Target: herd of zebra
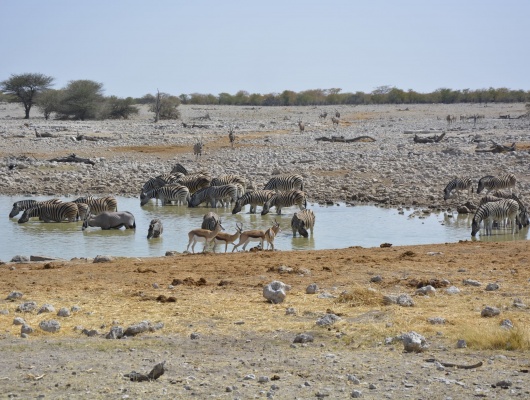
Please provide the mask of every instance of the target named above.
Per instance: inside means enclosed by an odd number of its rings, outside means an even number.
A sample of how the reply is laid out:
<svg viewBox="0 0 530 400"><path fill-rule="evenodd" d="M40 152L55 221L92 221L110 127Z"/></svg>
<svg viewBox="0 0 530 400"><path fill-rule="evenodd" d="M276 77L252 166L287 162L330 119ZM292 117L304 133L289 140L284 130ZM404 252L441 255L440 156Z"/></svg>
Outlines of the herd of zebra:
<svg viewBox="0 0 530 400"><path fill-rule="evenodd" d="M479 194L485 191L486 193L480 200L472 221L472 228L471 235L475 237L480 228L482 222L483 223L486 235L491 235L494 224L500 226L504 223L511 228L512 235L520 229L529 225L530 221L527 207L521 198L513 192L517 181L514 174L507 174L499 177L488 175L481 178L478 182L476 193ZM455 178L448 183L444 190L444 200L449 200L452 196L452 191L457 194L458 199L460 198L459 191L466 191L469 195L473 196L474 191L472 178Z"/></svg>
<svg viewBox="0 0 530 400"><path fill-rule="evenodd" d="M160 201L163 206L169 204L186 205L190 207L197 207L202 204L206 204L210 208L233 206L231 214L236 214L242 211L243 207L250 204L250 213L256 213L258 205L262 207L261 215L266 215L274 206L279 216L285 207L298 206L301 211L294 214L291 220L291 226L294 237L298 233L304 237L309 237L308 228L312 235L315 222L315 216L312 210L307 209L307 202L304 186L303 176L296 174L281 175L272 177L261 190L252 185L248 185L245 179L240 176L232 174L214 178L206 171L190 173L180 164L176 164L169 173L156 176L144 183L140 193L140 205L143 206L153 199ZM213 251L216 244L225 244L225 253L229 243L234 245L233 251L241 246L244 251L248 243L254 241L258 241L262 249L265 242L270 249L274 250L274 239L280 230L279 224L275 221L272 227L265 230L256 230L244 231L238 224L236 232L232 235L222 232L223 228L218 215L212 211L205 215L201 228L190 231L187 251L191 245L192 253L197 242L204 242L206 246L213 243ZM160 219L153 219L151 225L157 227L149 237L156 237L163 228ZM239 238L239 244L235 243Z"/></svg>
<svg viewBox="0 0 530 400"><path fill-rule="evenodd" d="M204 204L211 208L232 206L232 214L238 214L246 205L250 205L250 213L256 213L257 207L262 206L261 215L266 215L274 206L279 216L286 207L297 206L301 209L292 216L291 224L294 237L297 233L307 238L310 230L312 236L315 223L315 213L308 209L303 178L300 174L281 175L272 177L262 189L257 189L252 185L247 185L245 179L237 175L225 175L215 178L205 171L190 173L178 163L169 173L150 178L142 187L140 195L140 205L144 207L152 198L164 205L174 204L195 207ZM12 218L23 212L17 223L25 223L31 218L38 218L43 222L83 221L82 229L92 226L104 229L121 228L136 228L133 215L125 211L119 212L116 198L112 196L101 197L86 196L70 201L64 202L57 198L43 201L28 199L15 202L8 217ZM268 248L274 250L274 239L281 229L279 224L275 219L273 226L264 230L243 230L241 225L237 225L237 231L233 235L225 233L218 215L214 212L209 212L204 217L201 228L190 231L187 251L191 245L193 253L196 242L204 242L206 247L210 244L215 244L224 244L226 253L228 244L234 244L233 251L240 247L244 250L249 242L257 241L261 250L266 242ZM159 237L163 231L163 225L161 219L155 218L150 222L147 239Z"/></svg>

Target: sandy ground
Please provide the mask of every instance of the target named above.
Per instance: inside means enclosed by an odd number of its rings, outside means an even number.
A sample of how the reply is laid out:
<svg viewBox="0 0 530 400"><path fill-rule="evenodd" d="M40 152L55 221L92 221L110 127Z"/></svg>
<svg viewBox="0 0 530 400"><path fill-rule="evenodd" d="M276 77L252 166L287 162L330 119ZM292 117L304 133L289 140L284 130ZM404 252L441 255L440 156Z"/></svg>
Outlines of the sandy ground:
<svg viewBox="0 0 530 400"><path fill-rule="evenodd" d="M85 260L0 264L0 354L0 398L221 398L240 399L272 397L284 399L347 398L358 395L367 398L419 399L522 398L530 397L530 346L529 246L528 241L493 243L467 241L451 244L364 249L360 248L299 252L252 252L232 254L183 254L153 259L123 258L100 264ZM178 132L167 141L160 135L151 143L134 140L117 148L82 143L82 156L102 155L111 159L159 160L137 173L139 181L152 174L162 161L170 166L177 150L191 161L189 133L180 140ZM6 118L1 127L6 140L0 150L3 157L12 157L19 146L38 159L69 154L80 143L35 140L23 120ZM159 329L124 339L104 339L113 326L127 327L146 320ZM283 304L269 304L262 295L263 286L277 279L292 286ZM249 128L238 144L239 149L263 147L275 137L268 128L265 134ZM429 348L420 353L404 353L400 335L413 331L425 336ZM145 374L161 361L166 361L166 373L154 382L131 382L123 376L134 370ZM54 194L53 179L29 173L29 167L14 178L18 184L27 178L46 193ZM459 110L440 107L432 113L422 107L413 108L414 118L427 117L445 127L442 116ZM55 313L19 312L16 307L26 301L54 305ZM109 131L119 135L117 125L108 122L107 130L96 130L88 123L75 123L81 133L106 135ZM415 306L384 305L383 296L409 294ZM325 185L328 179L347 174L339 165L315 172L324 179L313 183ZM62 329L56 333L45 333L38 324L51 319L59 321ZM216 143L212 135L209 140L210 154L230 148L224 137ZM19 316L35 331L21 339L21 327L12 323ZM374 118L374 127L383 120L357 110L348 123L354 126L357 118ZM341 317L335 324L320 326L316 322L328 313ZM417 288L430 284L436 287L436 293L426 297L416 294ZM384 180L377 169L362 174L373 184ZM500 309L500 315L490 318L480 317L486 305ZM480 367L465 369L437 364L431 360L467 366L483 363ZM313 342L293 343L297 334L312 334ZM78 307L69 317L56 316L58 309ZM59 177L63 169L44 168L46 176ZM188 108L186 118L204 114L205 110ZM316 294L308 294L305 289L312 283L319 285ZM22 299L6 299L13 290L23 293ZM487 111L495 115L509 111L511 106ZM508 318L515 328L506 330L499 325ZM445 291L452 285L461 291L452 295ZM444 320L442 325L427 321L436 316ZM485 290L489 283L498 283L498 290ZM479 287L463 283L469 279L480 282ZM459 339L465 340L468 347L456 348ZM326 128L313 134L334 134ZM392 123L399 124L397 110ZM95 331L90 338L82 330ZM70 126L68 134L80 133ZM523 125L518 134L527 135ZM363 131L346 131L353 136ZM418 165L429 157L413 161ZM317 120L307 130L316 129ZM114 194L125 194L118 187ZM287 133L281 126L278 135ZM311 177L312 169L303 172Z"/></svg>

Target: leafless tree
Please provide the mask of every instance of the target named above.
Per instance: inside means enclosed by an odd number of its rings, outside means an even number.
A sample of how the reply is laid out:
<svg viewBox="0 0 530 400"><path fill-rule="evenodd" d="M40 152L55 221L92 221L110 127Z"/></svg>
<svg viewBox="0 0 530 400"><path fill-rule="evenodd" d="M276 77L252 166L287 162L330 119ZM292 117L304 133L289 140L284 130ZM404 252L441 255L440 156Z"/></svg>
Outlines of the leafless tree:
<svg viewBox="0 0 530 400"><path fill-rule="evenodd" d="M157 96L156 96L154 108L155 112L155 117L154 121L155 123L159 121L161 108L162 106L161 99L161 95L158 89L157 90Z"/></svg>

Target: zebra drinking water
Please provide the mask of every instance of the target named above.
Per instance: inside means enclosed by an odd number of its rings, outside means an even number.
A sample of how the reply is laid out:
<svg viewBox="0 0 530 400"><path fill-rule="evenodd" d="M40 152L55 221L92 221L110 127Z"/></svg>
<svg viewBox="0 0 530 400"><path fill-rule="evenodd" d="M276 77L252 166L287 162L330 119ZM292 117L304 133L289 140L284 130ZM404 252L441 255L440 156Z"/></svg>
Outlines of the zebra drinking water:
<svg viewBox="0 0 530 400"><path fill-rule="evenodd" d="M503 221L506 219L511 223L512 229L512 234L516 232L519 227L518 215L519 207L516 201L511 199L503 199L496 202L488 202L480 206L475 213L472 223L472 228L471 235L474 237L480 228L480 223L484 220L484 224L486 235L491 235L494 221Z"/></svg>
<svg viewBox="0 0 530 400"><path fill-rule="evenodd" d="M245 205L250 204L250 213L253 214L256 212L256 208L259 204L261 206L271 198L276 193L272 190L257 190L244 193L236 202L231 214L236 214L242 210Z"/></svg>
<svg viewBox="0 0 530 400"><path fill-rule="evenodd" d="M216 186L212 186L204 188L194 193L191 197L188 203L189 207L195 207L204 202L209 202L211 207L214 208L217 206L217 202L220 201L224 204L225 199L231 200L235 203L238 198L238 194L240 190L237 185L233 184L227 184L229 185Z"/></svg>
<svg viewBox="0 0 530 400"><path fill-rule="evenodd" d="M148 203L150 199L155 198L161 201L162 206L169 204L174 201L178 204L188 204L190 198L190 194L189 189L185 186L178 184L171 184L159 188L153 189L145 193L144 197L141 200L140 205L143 206Z"/></svg>
<svg viewBox="0 0 530 400"><path fill-rule="evenodd" d="M69 222L75 222L78 216L78 207L76 203L70 202L63 203L52 204L52 203L41 204L29 209L25 210L18 223L24 223L33 217L38 217L45 222L61 222L65 220Z"/></svg>
<svg viewBox="0 0 530 400"><path fill-rule="evenodd" d="M19 214L20 212L37 206L41 204L45 204L49 203L53 204L60 203L61 199L56 198L48 200L42 201L32 200L34 199L21 200L14 203L11 211L9 214L9 218L12 218Z"/></svg>
<svg viewBox="0 0 530 400"><path fill-rule="evenodd" d="M301 211L294 214L291 220L291 226L293 234L293 237L296 237L296 232L299 232L300 235L306 238L309 236L307 230L308 228L313 236L313 232L315 221L315 216L314 211L307 209Z"/></svg>
<svg viewBox="0 0 530 400"><path fill-rule="evenodd" d="M496 177L491 175L483 176L479 181L477 190L477 194L481 193L485 188L488 193L493 190L511 189L515 188L516 183L516 179L515 175L511 173L500 177Z"/></svg>
<svg viewBox="0 0 530 400"><path fill-rule="evenodd" d="M292 191L277 193L268 200L268 201L264 203L263 208L261 215L265 215L269 212L271 207L276 207L277 214L280 215L283 207L289 207L294 205L298 205L301 210L305 209L307 204L306 197L304 192L300 190L290 190Z"/></svg>
<svg viewBox="0 0 530 400"><path fill-rule="evenodd" d="M459 192L466 190L468 191L468 195L472 194L473 190L472 185L472 180L469 178L455 178L448 183L444 190L444 200L448 200L451 196L451 191L455 191L459 200L460 195Z"/></svg>
<svg viewBox="0 0 530 400"><path fill-rule="evenodd" d="M271 178L267 183L264 188L264 190L275 190L276 192L283 191L288 191L297 189L302 191L304 190L303 177L298 174L290 174L288 175L281 175Z"/></svg>

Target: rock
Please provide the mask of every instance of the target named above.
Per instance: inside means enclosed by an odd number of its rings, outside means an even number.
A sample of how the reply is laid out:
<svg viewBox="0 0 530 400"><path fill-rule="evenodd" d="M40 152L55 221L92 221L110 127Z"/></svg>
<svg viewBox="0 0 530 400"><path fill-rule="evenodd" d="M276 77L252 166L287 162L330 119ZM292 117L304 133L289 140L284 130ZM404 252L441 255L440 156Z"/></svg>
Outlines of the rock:
<svg viewBox="0 0 530 400"><path fill-rule="evenodd" d="M401 336L403 343L405 352L423 352L427 347L425 338L421 335L413 331L412 332L406 333Z"/></svg>
<svg viewBox="0 0 530 400"><path fill-rule="evenodd" d="M38 314L46 313L50 313L55 312L55 309L53 305L47 304L45 304L41 306L38 311Z"/></svg>
<svg viewBox="0 0 530 400"><path fill-rule="evenodd" d="M418 295L428 296L429 295L434 295L436 294L436 290L432 285L428 285L417 289L415 293Z"/></svg>
<svg viewBox="0 0 530 400"><path fill-rule="evenodd" d="M9 310L5 309L0 309L0 315L9 315Z"/></svg>
<svg viewBox="0 0 530 400"><path fill-rule="evenodd" d="M24 319L20 317L15 317L13 321L13 325L24 325L26 323Z"/></svg>
<svg viewBox="0 0 530 400"><path fill-rule="evenodd" d="M306 289L306 293L309 294L315 294L318 290L319 289L317 284L315 283L311 283Z"/></svg>
<svg viewBox="0 0 530 400"><path fill-rule="evenodd" d="M23 293L16 291L12 291L11 294L10 292L6 298L6 300L12 300L19 299L23 297Z"/></svg>
<svg viewBox="0 0 530 400"><path fill-rule="evenodd" d="M107 339L121 339L124 335L123 328L120 326L112 326L110 330L105 337Z"/></svg>
<svg viewBox="0 0 530 400"><path fill-rule="evenodd" d="M481 312L481 316L484 317L493 317L499 315L501 311L497 308L489 306L486 306Z"/></svg>
<svg viewBox="0 0 530 400"><path fill-rule="evenodd" d="M466 285L478 287L482 285L483 284L478 281L470 279L465 279L464 281L463 279L463 284Z"/></svg>
<svg viewBox="0 0 530 400"><path fill-rule="evenodd" d="M297 313L296 309L292 307L288 307L286 310L286 315L296 315Z"/></svg>
<svg viewBox="0 0 530 400"><path fill-rule="evenodd" d="M414 306L414 302L412 298L407 294L401 294L397 297L396 301L398 305L405 307L410 307Z"/></svg>
<svg viewBox="0 0 530 400"><path fill-rule="evenodd" d="M146 332L150 330L150 322L148 321L141 321L140 323L132 325L127 328L123 334L125 336L134 336L138 334Z"/></svg>
<svg viewBox="0 0 530 400"><path fill-rule="evenodd" d="M513 329L514 327L513 323L508 319L504 319L500 324L501 328L508 329Z"/></svg>
<svg viewBox="0 0 530 400"><path fill-rule="evenodd" d="M11 260L11 262L21 263L30 262L30 258L29 256L21 255L15 255Z"/></svg>
<svg viewBox="0 0 530 400"><path fill-rule="evenodd" d="M38 262L47 261L56 261L61 259L59 259L54 257L38 255L31 255L30 257L30 261Z"/></svg>
<svg viewBox="0 0 530 400"><path fill-rule="evenodd" d="M98 255L94 258L93 263L101 263L112 262L113 260L114 259L110 256L104 255Z"/></svg>
<svg viewBox="0 0 530 400"><path fill-rule="evenodd" d="M460 289L454 286L451 286L445 290L446 294L452 295L460 293Z"/></svg>
<svg viewBox="0 0 530 400"><path fill-rule="evenodd" d="M370 278L370 282L374 283L378 283L382 281L383 280L381 276L379 275L375 275L377 276L373 276Z"/></svg>
<svg viewBox="0 0 530 400"><path fill-rule="evenodd" d="M40 321L39 327L46 332L49 332L54 333L59 331L61 326L59 322L55 320Z"/></svg>
<svg viewBox="0 0 530 400"><path fill-rule="evenodd" d="M313 342L314 340L313 336L311 334L301 333L296 335L293 341L293 343L306 343Z"/></svg>
<svg viewBox="0 0 530 400"><path fill-rule="evenodd" d="M457 342L457 343L456 347L459 348L467 348L467 342L465 340L461 339L460 338Z"/></svg>
<svg viewBox="0 0 530 400"><path fill-rule="evenodd" d="M496 283L488 283L485 289L487 291L494 291L499 290L500 286Z"/></svg>
<svg viewBox="0 0 530 400"><path fill-rule="evenodd" d="M70 310L71 310L71 312L75 313L80 311L81 309L81 307L77 305L73 305L75 306L72 306Z"/></svg>
<svg viewBox="0 0 530 400"><path fill-rule="evenodd" d="M28 325L24 323L21 327L21 334L30 334L34 332L34 329L32 328Z"/></svg>
<svg viewBox="0 0 530 400"><path fill-rule="evenodd" d="M286 292L292 288L288 285L287 285L280 281L274 281L267 285L263 289L263 295L266 299L274 304L282 303L286 296Z"/></svg>
<svg viewBox="0 0 530 400"><path fill-rule="evenodd" d="M26 302L19 305L16 309L17 312L30 312L34 311L37 307L37 303L33 301L29 301L31 302Z"/></svg>
<svg viewBox="0 0 530 400"><path fill-rule="evenodd" d="M69 317L71 314L69 309L63 307L58 311L57 316L64 317Z"/></svg>
<svg viewBox="0 0 530 400"><path fill-rule="evenodd" d="M357 391L356 389L351 392L351 397L354 398L361 398L362 396L362 391L358 390Z"/></svg>
<svg viewBox="0 0 530 400"><path fill-rule="evenodd" d="M317 326L325 326L332 325L338 321L342 320L341 319L340 317L334 314L328 313L323 316L316 321Z"/></svg>
<svg viewBox="0 0 530 400"><path fill-rule="evenodd" d="M90 330L86 329L82 329L81 333L82 333L89 337L93 337L98 335L99 334L97 330L93 329Z"/></svg>
<svg viewBox="0 0 530 400"><path fill-rule="evenodd" d="M200 339L200 334L195 332L194 332L190 334L190 338L191 340L195 340Z"/></svg>
<svg viewBox="0 0 530 400"><path fill-rule="evenodd" d="M427 319L428 322L434 325L437 324L445 324L446 322L446 320L444 318L440 317L432 317Z"/></svg>
<svg viewBox="0 0 530 400"><path fill-rule="evenodd" d="M179 254L179 252L175 251L166 251L165 255L166 257L175 256Z"/></svg>

